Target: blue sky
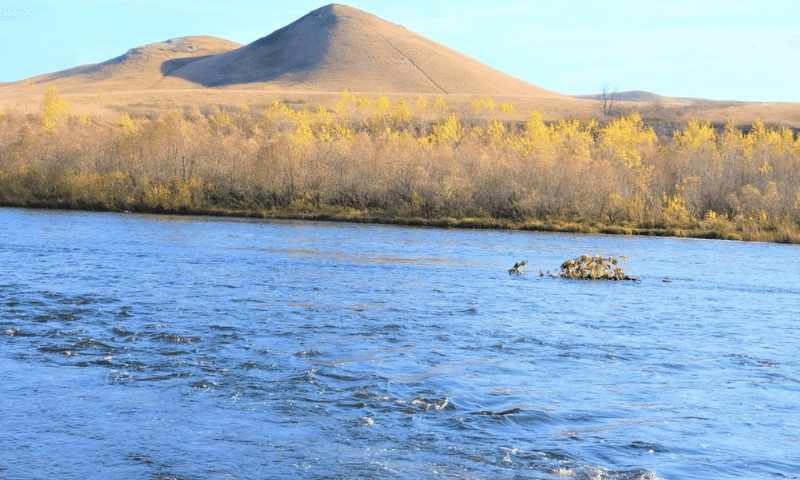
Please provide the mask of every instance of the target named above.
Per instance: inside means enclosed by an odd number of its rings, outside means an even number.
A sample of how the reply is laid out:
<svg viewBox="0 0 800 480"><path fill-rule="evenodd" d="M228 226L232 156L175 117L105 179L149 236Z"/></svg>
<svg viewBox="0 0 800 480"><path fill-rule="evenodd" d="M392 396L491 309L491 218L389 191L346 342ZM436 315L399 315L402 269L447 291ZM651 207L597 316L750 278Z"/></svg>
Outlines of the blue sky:
<svg viewBox="0 0 800 480"><path fill-rule="evenodd" d="M800 102L800 0L724 1L633 1L411 0L397 1L351 0L347 4L403 26L523 80L565 94L597 93L604 80L624 90L646 90L669 96L686 96L728 100ZM0 0L0 81L14 81L83 64L99 62L118 56L133 47L186 35L213 35L247 45L326 3L319 1L295 0L291 2L268 1L146 0L26 1Z"/></svg>

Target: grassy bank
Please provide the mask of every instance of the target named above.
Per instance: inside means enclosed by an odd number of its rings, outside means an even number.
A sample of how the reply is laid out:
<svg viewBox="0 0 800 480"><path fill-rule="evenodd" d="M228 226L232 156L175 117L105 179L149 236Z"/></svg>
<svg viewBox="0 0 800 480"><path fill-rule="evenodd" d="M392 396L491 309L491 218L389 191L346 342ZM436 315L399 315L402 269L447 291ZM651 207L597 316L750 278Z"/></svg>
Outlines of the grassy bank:
<svg viewBox="0 0 800 480"><path fill-rule="evenodd" d="M70 114L70 105L53 90L45 96L36 115L0 109L0 205L14 206L190 214L232 215L435 226L640 235L659 235L798 243L800 226L800 139L788 128L771 128L758 121L745 130L731 120L722 130L692 118L665 142L635 112L603 122L574 120L545 123L537 111L519 120L513 105L486 98L471 101L469 117L454 116L443 98L393 101L386 97L358 98L345 91L334 109L297 110L275 100L258 116L245 103L232 110L171 109L147 116L122 115L108 122Z"/></svg>
<svg viewBox="0 0 800 480"><path fill-rule="evenodd" d="M599 234L632 236L652 236L800 244L800 229L792 223L762 228L747 222L738 223L727 220L703 221L680 225L634 223L611 224L580 219L528 219L516 220L485 217L436 217L406 216L378 211L359 211L332 207L316 209L302 208L271 209L253 208L188 207L184 206L174 209L153 208L143 204L118 204L114 206L95 203L90 204L77 202L32 200L28 202L14 202L4 201L0 206L14 207L94 211L106 211L163 214L317 221L397 225L420 227L510 230L563 233Z"/></svg>

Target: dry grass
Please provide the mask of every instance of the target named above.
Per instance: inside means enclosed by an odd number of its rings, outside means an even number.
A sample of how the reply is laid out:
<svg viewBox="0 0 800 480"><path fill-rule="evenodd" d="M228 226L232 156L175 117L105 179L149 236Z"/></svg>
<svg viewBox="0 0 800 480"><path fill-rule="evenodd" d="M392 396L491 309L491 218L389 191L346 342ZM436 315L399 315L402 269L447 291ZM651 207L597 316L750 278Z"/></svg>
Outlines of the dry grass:
<svg viewBox="0 0 800 480"><path fill-rule="evenodd" d="M99 120L115 118L124 113L135 115L150 115L166 109L199 107L205 109L216 106L224 110L234 110L242 103L249 105L255 113L259 113L276 99L296 109L308 108L314 110L320 105L332 110L339 100L341 92L316 92L297 89L284 90L192 88L176 90L99 91L91 93L76 93L62 95L70 102L74 115L89 115ZM645 123L665 123L670 126L663 132L667 137L694 117L722 126L733 118L739 125L748 126L761 119L767 125L800 128L800 103L758 103L675 106L656 105L639 102L618 102L617 112L639 111ZM587 120L593 118L605 121L598 101L568 98L553 98L519 95L494 95L493 99L498 103L507 102L514 106L519 120L525 120L532 111L539 111L546 122L556 122L562 119ZM17 110L25 114L38 113L43 91L0 88L0 110ZM394 104L402 98L412 103L419 96L424 97L431 106L440 95L447 102L447 112L468 117L469 103L485 96L478 94L442 95L432 94L399 94L386 94ZM373 91L354 91L357 97L367 96L373 100L381 93ZM507 116L503 120L515 120Z"/></svg>
<svg viewBox="0 0 800 480"><path fill-rule="evenodd" d="M136 48L121 56L100 64L84 66L33 78L29 88L23 83L2 87L20 94L27 88L35 95L40 95L51 86L56 86L62 94L150 90L182 90L194 87L208 87L276 91L337 92L347 89L369 93L516 95L555 98L565 97L510 76L435 42L360 10L340 5L328 5L310 13L291 24L245 46L214 37L186 37Z"/></svg>
<svg viewBox="0 0 800 480"><path fill-rule="evenodd" d="M72 114L77 115L90 115L98 120L111 119L125 113L136 116L153 114L166 109L198 107L204 109L216 106L223 110L234 110L243 103L251 107L255 113L259 113L276 99L296 109L308 108L314 111L320 105L332 110L341 97L341 92L312 92L297 90L272 91L268 90L242 89L195 88L179 90L102 91L92 93L62 94L72 106ZM540 112L545 120L554 122L564 118L586 119L594 117L598 108L593 101L572 99L568 97L556 98L516 95L501 95L492 97L497 103L508 102L516 108L517 120L524 120L534 110ZM412 103L420 96L424 97L431 107L440 95L447 103L446 112L466 116L470 102L486 96L477 94L444 95L430 94L399 94L386 94L393 104L402 99ZM0 109L17 110L25 114L37 113L44 93L21 93L0 89ZM381 92L372 91L355 91L356 97L368 96L373 102ZM503 120L516 120L508 117Z"/></svg>
<svg viewBox="0 0 800 480"><path fill-rule="evenodd" d="M653 120L671 120L685 122L694 117L709 121L716 124L723 124L733 119L739 124L748 125L760 120L767 124L778 126L787 126L793 128L800 128L800 103L723 103L701 104L682 107L664 107L656 105L626 105L628 109L640 111L644 119Z"/></svg>
<svg viewBox="0 0 800 480"><path fill-rule="evenodd" d="M359 97L386 94L394 102L402 98L412 101L422 94L431 105L439 95L447 101L446 113L467 117L470 101L490 95L499 103L507 102L515 106L518 120L523 120L535 109L548 122L569 119L605 121L599 100L577 99L549 91L507 75L406 29L359 10L341 5L330 5L314 11L270 35L245 46L219 38L204 36L185 37L139 47L106 62L43 75L26 81L0 85L0 109L36 113L45 91L53 85L70 102L76 115L89 115L99 120L114 118L122 114L149 115L169 108L214 107L231 111L244 102L257 113L276 99L294 108L325 106L332 110L344 89L352 90ZM734 118L740 125L748 125L760 119L769 124L800 128L800 104L688 104L645 92L629 92L636 101L616 102L616 113L639 111L646 123L663 124L659 135L665 138L693 117L721 125ZM507 114L502 120L516 120Z"/></svg>
<svg viewBox="0 0 800 480"><path fill-rule="evenodd" d="M101 63L84 65L61 71L41 75L4 86L0 91L8 89L20 94L41 95L54 85L60 92L74 94L85 93L132 91L150 89L158 89L160 82L177 66L239 48L240 44L219 38L207 36L188 36L136 47L121 55ZM183 88L191 86L187 81Z"/></svg>
<svg viewBox="0 0 800 480"><path fill-rule="evenodd" d="M594 104L552 92L512 77L396 25L359 10L339 5L330 5L310 13L292 24L244 47L215 37L187 37L136 48L121 56L101 64L85 66L0 86L0 108L35 114L47 88L55 86L73 107L73 114L105 119L125 113L147 116L164 109L217 106L224 110L234 109L243 102L258 112L276 99L294 108L325 106L332 110L344 89L352 90L358 97L386 95L394 102L402 98L413 100L423 95L431 106L439 95L447 101L446 113L465 115L471 101L491 94L497 102L510 102L517 108L518 119L522 120L533 110L539 111L546 120L555 121L562 118L589 118L595 108Z"/></svg>

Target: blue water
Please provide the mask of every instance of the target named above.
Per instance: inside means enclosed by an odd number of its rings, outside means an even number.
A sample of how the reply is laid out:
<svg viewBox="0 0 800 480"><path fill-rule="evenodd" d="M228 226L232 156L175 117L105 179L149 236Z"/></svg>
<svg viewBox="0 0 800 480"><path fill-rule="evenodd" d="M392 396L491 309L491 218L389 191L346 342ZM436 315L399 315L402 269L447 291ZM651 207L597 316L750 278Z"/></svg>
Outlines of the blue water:
<svg viewBox="0 0 800 480"><path fill-rule="evenodd" d="M434 229L348 224L0 209L0 462L0 478L215 478L450 478L621 479L800 478L800 247L783 245L673 239ZM538 276L539 270L555 272L565 259L596 253L628 259L624 270L640 282L587 282ZM508 276L507 269L522 259L528 259L525 275Z"/></svg>

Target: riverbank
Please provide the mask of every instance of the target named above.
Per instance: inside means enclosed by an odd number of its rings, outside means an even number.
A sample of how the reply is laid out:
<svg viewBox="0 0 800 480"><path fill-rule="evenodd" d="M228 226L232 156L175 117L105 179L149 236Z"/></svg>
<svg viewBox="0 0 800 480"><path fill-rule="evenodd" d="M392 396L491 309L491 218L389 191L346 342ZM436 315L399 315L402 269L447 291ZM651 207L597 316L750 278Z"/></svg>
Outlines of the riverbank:
<svg viewBox="0 0 800 480"><path fill-rule="evenodd" d="M70 115L69 104L53 88L42 103L40 116L0 111L0 205L162 213L230 215L452 227L712 238L739 240L800 243L800 138L789 127L771 128L758 121L745 129L732 120L721 129L694 118L670 136L658 136L637 113L597 120L565 120L548 124L534 111L524 123L516 119L515 106L487 98L471 102L469 116L456 116L441 98L430 105L421 97L414 101L360 98L344 91L336 109L296 110L275 100L259 117L244 103L236 111L175 109L137 118L126 114L112 120Z"/></svg>
<svg viewBox="0 0 800 480"><path fill-rule="evenodd" d="M794 224L781 224L761 227L757 225L723 219L696 222L692 224L670 225L647 223L636 224L628 222L613 224L577 219L560 219L556 218L511 220L482 217L432 217L392 215L385 212L357 211L352 209L326 208L316 210L306 209L245 209L202 207L183 207L171 210L149 208L142 205L127 205L125 209L102 206L98 208L81 208L65 202L46 202L36 201L17 204L6 201L0 203L0 207L94 211L111 211L115 212L247 218L379 224L437 228L510 230L542 232L690 238L792 244L800 244L800 230Z"/></svg>

